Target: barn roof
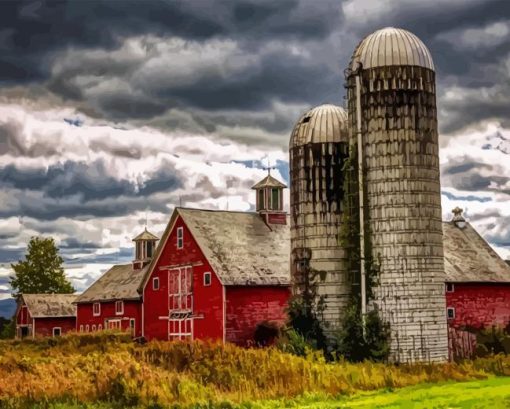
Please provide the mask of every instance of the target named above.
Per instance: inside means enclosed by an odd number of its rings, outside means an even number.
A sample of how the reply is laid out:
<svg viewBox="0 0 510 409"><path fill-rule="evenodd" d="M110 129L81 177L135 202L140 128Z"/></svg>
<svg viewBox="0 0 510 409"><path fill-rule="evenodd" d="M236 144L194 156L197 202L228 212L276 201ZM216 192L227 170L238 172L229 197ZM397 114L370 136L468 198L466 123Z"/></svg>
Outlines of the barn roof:
<svg viewBox="0 0 510 409"><path fill-rule="evenodd" d="M445 263L446 281L451 282L510 282L510 267L491 247L468 222L463 229L458 228L453 222L443 222L444 246L444 257Z"/></svg>
<svg viewBox="0 0 510 409"><path fill-rule="evenodd" d="M73 303L77 296L74 294L22 294L21 297L22 301L27 307L30 314L33 318L67 317L76 317L76 307Z"/></svg>
<svg viewBox="0 0 510 409"><path fill-rule="evenodd" d="M290 249L290 230L288 225L267 225L258 213L193 209L185 208L176 208L167 226L151 264L151 268L157 261L167 238L177 217L181 216L204 255L219 278L224 285L290 285L289 265ZM146 272L145 282L150 274L150 270ZM143 288L143 282L139 289Z"/></svg>
<svg viewBox="0 0 510 409"><path fill-rule="evenodd" d="M209 262L224 285L286 285L290 283L289 265L290 245L290 231L288 225L267 225L258 213L248 212L214 211L178 208L178 211Z"/></svg>
<svg viewBox="0 0 510 409"><path fill-rule="evenodd" d="M76 303L80 303L98 301L122 300L139 299L140 295L137 290L141 283L148 267L138 270L134 270L132 263L123 265L115 265L107 271L85 291L76 299Z"/></svg>

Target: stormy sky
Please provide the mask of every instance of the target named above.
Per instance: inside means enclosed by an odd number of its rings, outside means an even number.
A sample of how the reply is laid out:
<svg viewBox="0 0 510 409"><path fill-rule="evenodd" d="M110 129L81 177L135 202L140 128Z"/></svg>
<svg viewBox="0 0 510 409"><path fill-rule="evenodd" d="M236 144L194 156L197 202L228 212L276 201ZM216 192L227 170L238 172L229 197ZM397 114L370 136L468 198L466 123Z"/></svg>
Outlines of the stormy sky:
<svg viewBox="0 0 510 409"><path fill-rule="evenodd" d="M387 26L403 27L417 34L431 50L437 73L444 219L449 219L452 207L464 207L466 217L503 257L510 257L510 2L506 0L370 0L94 1L3 1L0 5L0 298L8 297L9 264L21 258L31 235L49 235L56 239L65 258L67 274L80 291L113 263L129 262L132 256L131 239L148 223L149 229L160 235L175 205L220 209L251 210L255 199L249 187L265 175L263 168L268 162L277 167L273 174L288 180L287 144L293 124L306 109L325 102L345 105L344 70L357 43L372 31Z"/></svg>

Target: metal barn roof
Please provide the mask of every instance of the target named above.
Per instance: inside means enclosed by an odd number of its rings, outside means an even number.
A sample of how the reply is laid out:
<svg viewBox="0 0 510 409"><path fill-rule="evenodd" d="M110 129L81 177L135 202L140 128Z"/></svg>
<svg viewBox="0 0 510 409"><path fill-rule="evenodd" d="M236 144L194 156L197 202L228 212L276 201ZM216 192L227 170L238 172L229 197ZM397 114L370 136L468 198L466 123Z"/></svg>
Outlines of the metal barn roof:
<svg viewBox="0 0 510 409"><path fill-rule="evenodd" d="M418 37L412 33L403 29L388 27L379 30L369 35L359 43L353 54L350 65L350 69L354 71L358 68L358 63L362 63L363 69L388 66L418 66L434 70L434 64L430 53L428 49Z"/></svg>
<svg viewBox="0 0 510 409"><path fill-rule="evenodd" d="M197 243L224 285L288 285L290 281L289 265L290 243L289 225L267 225L258 213L200 210L179 208L177 210L190 230Z"/></svg>
<svg viewBox="0 0 510 409"><path fill-rule="evenodd" d="M141 283L147 270L147 266L139 270L134 270L132 263L123 265L115 265L107 271L85 291L76 299L76 303L100 301L140 299L140 295L137 290Z"/></svg>
<svg viewBox="0 0 510 409"><path fill-rule="evenodd" d="M223 285L290 285L289 263L290 251L290 230L288 225L267 225L258 213L177 208L176 207L164 233L149 269L156 264L165 242L177 217L181 216L207 260L218 276ZM146 271L144 281L140 283L139 291L143 290L143 285L149 277L150 270Z"/></svg>
<svg viewBox="0 0 510 409"><path fill-rule="evenodd" d="M27 307L30 313L33 318L67 317L76 317L76 307L73 303L78 295L72 294L22 294L21 296L22 300Z"/></svg>
<svg viewBox="0 0 510 409"><path fill-rule="evenodd" d="M468 222L463 229L458 228L453 222L443 222L443 229L444 255L445 265L446 281L451 282L510 282L510 267L492 248L478 233Z"/></svg>
<svg viewBox="0 0 510 409"><path fill-rule="evenodd" d="M312 109L307 112L299 119L292 132L290 140L290 148L305 145L309 143L344 142L348 142L347 113L342 107L329 104L323 104Z"/></svg>

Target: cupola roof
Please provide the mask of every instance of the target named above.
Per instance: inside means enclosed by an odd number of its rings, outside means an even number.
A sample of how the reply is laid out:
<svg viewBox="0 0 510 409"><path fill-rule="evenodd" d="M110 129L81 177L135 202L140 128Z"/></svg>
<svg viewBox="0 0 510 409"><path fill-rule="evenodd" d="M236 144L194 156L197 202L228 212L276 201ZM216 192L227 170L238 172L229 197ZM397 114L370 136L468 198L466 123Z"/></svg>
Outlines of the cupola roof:
<svg viewBox="0 0 510 409"><path fill-rule="evenodd" d="M146 229L132 240L133 241L140 241L144 240L149 241L155 241L160 239L155 235L151 233L145 228Z"/></svg>

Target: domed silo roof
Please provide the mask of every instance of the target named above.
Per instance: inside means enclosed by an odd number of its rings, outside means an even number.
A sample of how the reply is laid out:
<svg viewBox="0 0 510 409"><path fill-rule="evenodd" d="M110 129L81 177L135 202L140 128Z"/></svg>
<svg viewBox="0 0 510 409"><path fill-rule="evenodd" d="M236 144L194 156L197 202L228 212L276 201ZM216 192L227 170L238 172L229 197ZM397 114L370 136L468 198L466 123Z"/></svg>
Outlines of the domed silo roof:
<svg viewBox="0 0 510 409"><path fill-rule="evenodd" d="M418 66L434 70L434 64L430 53L428 49L418 37L412 33L403 29L388 27L379 30L369 35L359 43L352 57L350 67L351 70L356 70L360 61L364 69L388 66Z"/></svg>
<svg viewBox="0 0 510 409"><path fill-rule="evenodd" d="M307 112L299 119L292 132L290 140L290 148L303 145L310 143L343 142L348 142L347 117L347 112L342 107L330 104L323 104L312 109Z"/></svg>

